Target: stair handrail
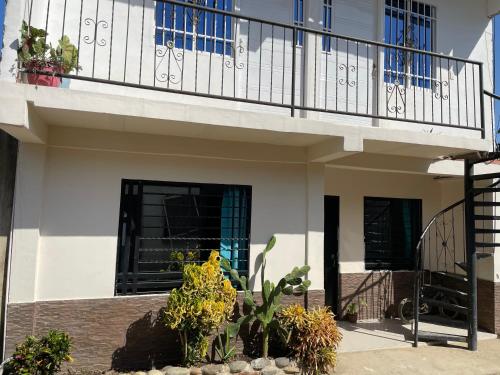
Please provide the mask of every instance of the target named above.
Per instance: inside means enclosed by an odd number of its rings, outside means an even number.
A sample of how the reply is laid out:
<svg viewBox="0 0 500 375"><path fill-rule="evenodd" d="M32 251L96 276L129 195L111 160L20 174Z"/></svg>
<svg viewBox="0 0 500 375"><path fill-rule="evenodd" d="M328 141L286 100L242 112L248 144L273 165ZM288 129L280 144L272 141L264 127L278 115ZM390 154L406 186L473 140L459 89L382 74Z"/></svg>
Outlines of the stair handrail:
<svg viewBox="0 0 500 375"><path fill-rule="evenodd" d="M413 300L414 304L414 322L413 326L414 334L414 347L418 346L418 342L419 304L420 280L421 270L423 266L423 262L421 262L422 242L432 225L436 222L437 218L449 211L465 203L466 197L441 210L433 216L423 231L416 246L414 272L415 277L414 288L414 296ZM500 185L500 178L499 180L485 187L486 189L495 187ZM473 198L483 193L479 192L473 195Z"/></svg>
<svg viewBox="0 0 500 375"><path fill-rule="evenodd" d="M417 244L416 249L418 250L421 246L422 242L424 238L431 226L437 219L439 216L455 208L464 203L465 203L465 198L462 199L443 209L434 215L426 226L421 235ZM496 182L485 187L487 189L489 188L493 188L500 184L500 179ZM477 196L482 193L478 193L473 196L475 197Z"/></svg>

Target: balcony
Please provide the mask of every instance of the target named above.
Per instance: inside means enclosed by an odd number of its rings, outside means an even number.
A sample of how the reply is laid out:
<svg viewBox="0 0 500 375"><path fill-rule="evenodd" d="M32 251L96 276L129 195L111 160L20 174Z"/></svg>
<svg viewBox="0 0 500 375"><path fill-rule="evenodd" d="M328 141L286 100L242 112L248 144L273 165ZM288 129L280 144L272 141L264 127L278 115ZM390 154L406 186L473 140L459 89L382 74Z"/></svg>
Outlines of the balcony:
<svg viewBox="0 0 500 375"><path fill-rule="evenodd" d="M353 122L374 126L374 122L404 122L406 127L426 131L425 125L465 132L484 139L492 128L485 125L494 118L493 96L485 97L483 86L483 63L425 51L333 34L325 31L248 17L239 13L172 0L151 1L109 0L84 1L68 0L32 0L25 19L28 24L46 31L48 41L54 44L66 34L78 49L78 64L82 69L67 74L40 69L31 70L21 69L24 73L59 76L71 80L72 89L95 83L122 86L231 102L298 117L312 117L319 120Z"/></svg>

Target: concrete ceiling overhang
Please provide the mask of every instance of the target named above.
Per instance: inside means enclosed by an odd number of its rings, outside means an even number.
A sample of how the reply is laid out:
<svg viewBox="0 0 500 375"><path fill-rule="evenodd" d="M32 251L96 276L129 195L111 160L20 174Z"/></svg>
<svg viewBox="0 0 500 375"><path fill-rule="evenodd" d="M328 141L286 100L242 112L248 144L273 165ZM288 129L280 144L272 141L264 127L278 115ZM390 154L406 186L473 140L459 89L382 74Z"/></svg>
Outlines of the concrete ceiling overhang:
<svg viewBox="0 0 500 375"><path fill-rule="evenodd" d="M488 15L489 17L493 17L500 13L500 0L488 0Z"/></svg>
<svg viewBox="0 0 500 375"><path fill-rule="evenodd" d="M0 127L26 142L47 143L51 127L81 128L129 133L169 136L296 147L306 149L306 162L326 163L362 152L374 154L432 159L479 150L488 151L490 144L476 136L453 136L420 132L410 130L350 124L346 124L342 119L335 121L321 121L266 112L253 112L214 106L189 104L177 102L157 101L130 96L121 96L68 89L58 89L11 83L0 83L0 98L3 104L0 109Z"/></svg>

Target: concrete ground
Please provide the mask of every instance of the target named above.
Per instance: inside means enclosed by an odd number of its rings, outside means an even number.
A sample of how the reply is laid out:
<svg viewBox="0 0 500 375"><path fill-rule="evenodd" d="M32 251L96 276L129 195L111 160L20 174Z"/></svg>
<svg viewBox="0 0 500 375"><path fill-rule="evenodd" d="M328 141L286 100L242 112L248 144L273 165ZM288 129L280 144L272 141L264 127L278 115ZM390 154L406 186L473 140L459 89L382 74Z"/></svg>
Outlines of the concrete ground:
<svg viewBox="0 0 500 375"><path fill-rule="evenodd" d="M417 348L410 348L383 350L374 350L362 352L347 352L339 353L338 364L335 373L339 375L348 374L362 375L367 374L381 374L385 375L394 374L438 374L483 375L500 374L500 340L496 339L479 341L479 351L473 352L466 350L464 345L449 346L421 346Z"/></svg>
<svg viewBox="0 0 500 375"><path fill-rule="evenodd" d="M360 352L384 349L407 348L411 348L413 343L413 336L411 332L411 325L403 325L400 320L387 319L380 321L376 320L368 321L361 321L355 324L344 321L339 321L338 325L343 337L342 341L339 348L339 352ZM456 328L421 322L419 330L428 332L454 334L463 336L467 336L467 330ZM497 335L481 331L478 334L478 340L496 339ZM421 345L427 345L422 342ZM500 359L500 351L498 354Z"/></svg>

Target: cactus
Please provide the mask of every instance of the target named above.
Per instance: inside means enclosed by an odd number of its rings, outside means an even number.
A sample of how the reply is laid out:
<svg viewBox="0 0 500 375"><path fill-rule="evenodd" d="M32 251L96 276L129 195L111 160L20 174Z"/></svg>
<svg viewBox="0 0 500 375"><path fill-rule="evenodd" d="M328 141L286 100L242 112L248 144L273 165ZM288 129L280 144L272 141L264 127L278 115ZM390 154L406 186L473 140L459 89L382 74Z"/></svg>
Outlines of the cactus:
<svg viewBox="0 0 500 375"><path fill-rule="evenodd" d="M261 274L262 288L262 304L258 305L255 300L252 292L248 287L248 279L244 276L240 276L237 270L231 268L229 261L226 259L222 259L221 266L224 270L230 273L231 277L239 283L244 294L244 303L250 312L247 315L240 318L237 323L239 325L245 324L257 319L260 323L262 328L262 353L263 357L268 357L268 347L270 330L276 322L275 315L281 307L280 301L283 295L303 295L306 291L312 282L303 279L310 270L310 266L296 267L276 284L265 279L266 257L276 243L276 238L272 236L262 254L262 270Z"/></svg>

